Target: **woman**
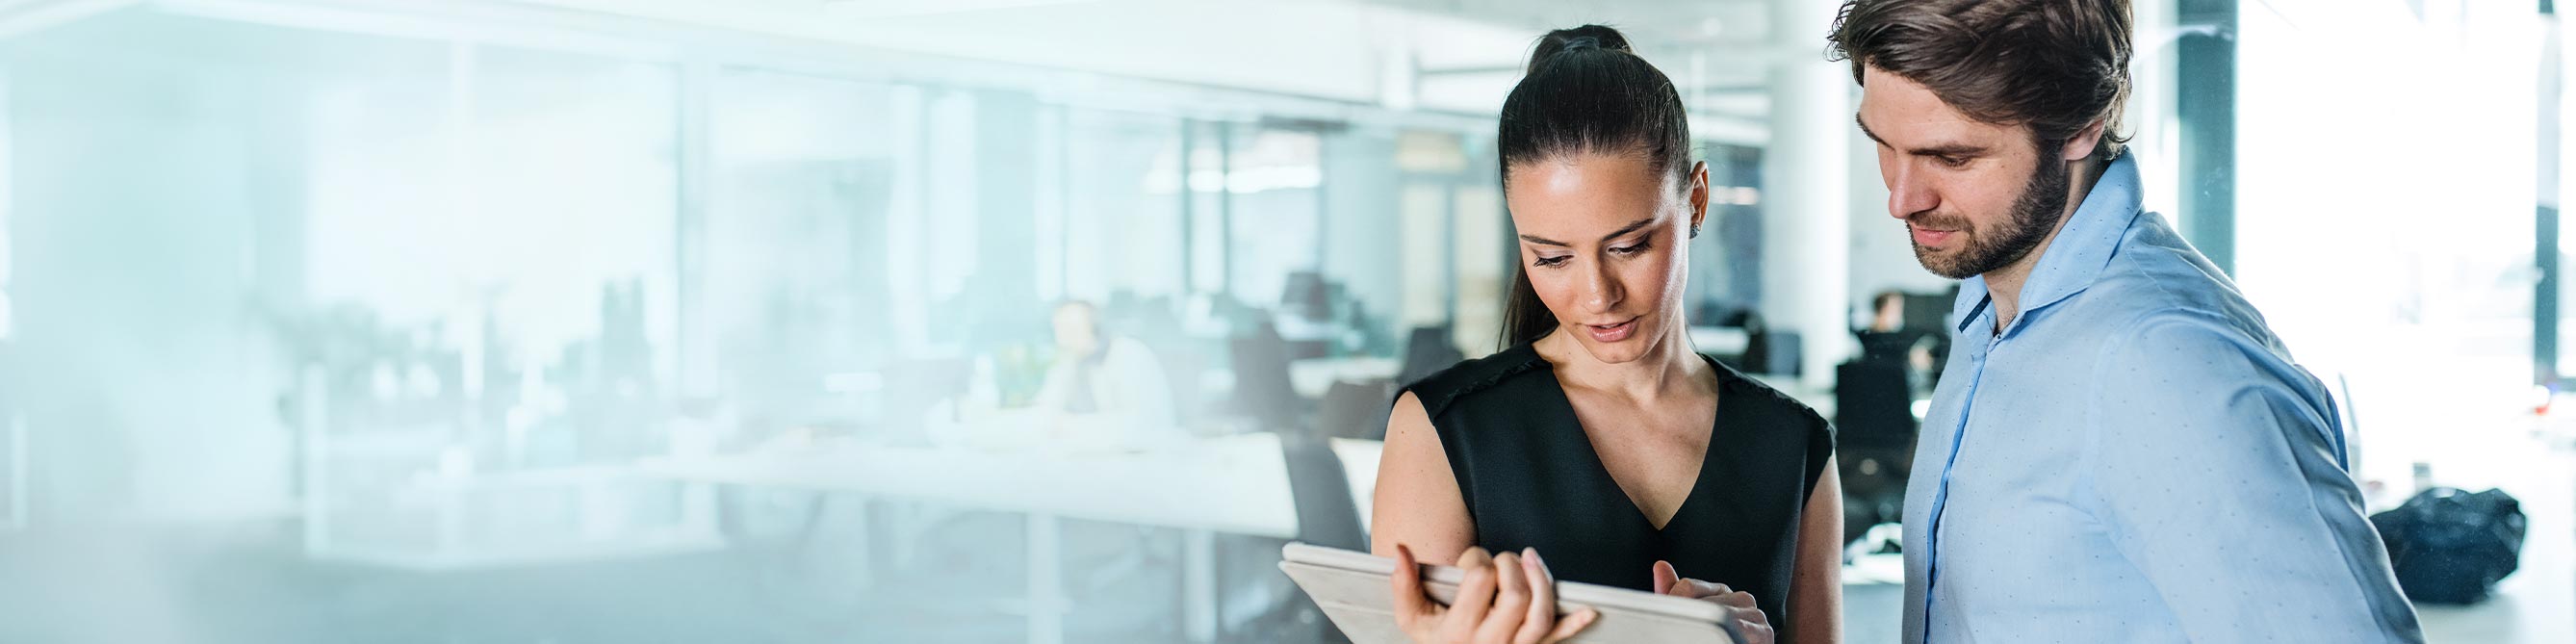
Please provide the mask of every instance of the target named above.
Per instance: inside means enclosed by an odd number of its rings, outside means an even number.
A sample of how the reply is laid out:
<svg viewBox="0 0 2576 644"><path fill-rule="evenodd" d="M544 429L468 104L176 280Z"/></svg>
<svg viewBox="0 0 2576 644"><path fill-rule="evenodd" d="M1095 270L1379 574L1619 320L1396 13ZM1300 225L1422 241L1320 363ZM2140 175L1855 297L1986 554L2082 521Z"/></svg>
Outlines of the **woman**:
<svg viewBox="0 0 2576 644"><path fill-rule="evenodd" d="M1586 25L1550 33L1534 51L1526 75L1504 103L1499 132L1502 179L1523 262L1506 315L1505 351L1458 365L1407 386L1390 418L1375 498L1373 550L1402 564L1394 581L1398 621L1416 642L1556 642L1598 619L1589 609L1557 620L1551 585L1558 578L1704 599L1726 606L1750 641L1839 641L1840 500L1830 427L1809 408L1695 353L1687 344L1682 306L1689 242L1703 222L1709 194L1705 166L1691 161L1685 114L1670 80L1631 52L1618 31ZM1416 559L1460 566L1468 571L1457 602L1443 608L1423 595Z"/></svg>

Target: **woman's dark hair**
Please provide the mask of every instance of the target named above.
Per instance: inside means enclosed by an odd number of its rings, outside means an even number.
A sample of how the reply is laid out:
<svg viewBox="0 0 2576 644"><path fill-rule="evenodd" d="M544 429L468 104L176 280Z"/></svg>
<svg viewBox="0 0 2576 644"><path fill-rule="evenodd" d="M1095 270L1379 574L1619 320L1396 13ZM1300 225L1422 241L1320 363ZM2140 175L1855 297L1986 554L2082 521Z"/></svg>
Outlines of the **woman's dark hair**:
<svg viewBox="0 0 2576 644"><path fill-rule="evenodd" d="M2043 153L2066 142L2097 121L2105 124L2092 159L2107 165L2129 140L2120 133L2122 108L2131 84L2132 12L2129 0L1852 0L1845 3L1829 35L1831 58L1849 61L1856 83L1873 67L1926 86L1946 104L1979 121L2003 126L2028 125Z"/></svg>
<svg viewBox="0 0 2576 644"><path fill-rule="evenodd" d="M1536 44L1523 79L1514 87L1502 107L1498 135L1501 181L1508 185L1513 167L1585 153L1643 156L1654 173L1669 173L1686 187L1692 167L1687 118L1680 96L1668 77L1633 53L1625 38L1615 29L1597 24L1551 31ZM1515 270L1501 337L1506 347L1532 342L1557 328L1557 320L1536 294L1523 268Z"/></svg>

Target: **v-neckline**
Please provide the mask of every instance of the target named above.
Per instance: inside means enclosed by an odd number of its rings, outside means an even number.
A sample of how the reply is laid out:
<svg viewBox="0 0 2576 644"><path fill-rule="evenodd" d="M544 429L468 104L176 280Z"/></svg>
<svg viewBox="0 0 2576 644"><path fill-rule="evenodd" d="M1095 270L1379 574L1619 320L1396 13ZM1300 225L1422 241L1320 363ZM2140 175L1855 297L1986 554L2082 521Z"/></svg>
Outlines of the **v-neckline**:
<svg viewBox="0 0 2576 644"><path fill-rule="evenodd" d="M1533 345L1525 345L1532 354L1531 358L1545 368L1560 409L1580 435L1580 443L1586 460L1614 494L1649 531L1660 536L1667 533L1682 520L1707 484L1727 401L1724 393L1729 384L1729 375L1724 367L1703 355L1698 356L1708 363L1717 379L1717 401L1712 410L1708 440L1703 447L1692 483L1671 515L1659 527L1655 520L1609 469L1576 411L1561 379L1557 378L1554 364L1538 353Z"/></svg>

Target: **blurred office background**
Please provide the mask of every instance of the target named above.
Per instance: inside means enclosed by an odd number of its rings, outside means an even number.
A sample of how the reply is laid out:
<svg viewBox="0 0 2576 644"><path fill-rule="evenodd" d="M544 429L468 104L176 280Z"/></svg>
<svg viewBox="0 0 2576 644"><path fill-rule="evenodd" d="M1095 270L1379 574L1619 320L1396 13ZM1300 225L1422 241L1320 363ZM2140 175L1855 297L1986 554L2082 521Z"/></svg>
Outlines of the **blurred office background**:
<svg viewBox="0 0 2576 644"><path fill-rule="evenodd" d="M1918 268L1851 115L1856 94L1846 67L1821 59L1834 3L1818 0L1459 1L809 0L11 0L0 3L0 642L1330 642L1333 632L1274 567L1291 539L1362 548L1375 453L1393 383L1493 349L1514 249L1496 178L1492 120L1538 33L1589 21L1615 24L1680 86L1716 190L1708 232L1693 242L1688 309L1694 345L1805 399L1843 425L1850 550L1845 613L1854 642L1894 638L1902 578L1889 538L1920 400L1934 381L1951 284ZM2137 86L2128 114L2148 198L2234 279L2341 401L2374 512L2438 486L2510 492L2529 516L2518 567L2481 603L2421 607L2437 642L2576 641L2576 411L2553 410L2561 365L2576 365L2562 264L2576 236L2559 223L2564 78L2559 20L2548 0L2138 0ZM1059 360L1068 346L1107 346L1107 360ZM1050 380L1126 373L1065 391Z"/></svg>

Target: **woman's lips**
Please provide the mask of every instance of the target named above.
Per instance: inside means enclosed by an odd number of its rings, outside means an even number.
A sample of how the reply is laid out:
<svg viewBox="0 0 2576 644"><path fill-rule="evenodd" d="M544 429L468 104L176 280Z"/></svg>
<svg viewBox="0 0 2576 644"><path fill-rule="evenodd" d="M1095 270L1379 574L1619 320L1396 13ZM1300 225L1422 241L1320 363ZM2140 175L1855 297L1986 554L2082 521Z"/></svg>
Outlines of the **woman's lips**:
<svg viewBox="0 0 2576 644"><path fill-rule="evenodd" d="M1596 342L1607 343L1619 342L1628 338L1634 334L1637 320L1633 318L1627 321L1609 325L1582 325L1584 329Z"/></svg>

